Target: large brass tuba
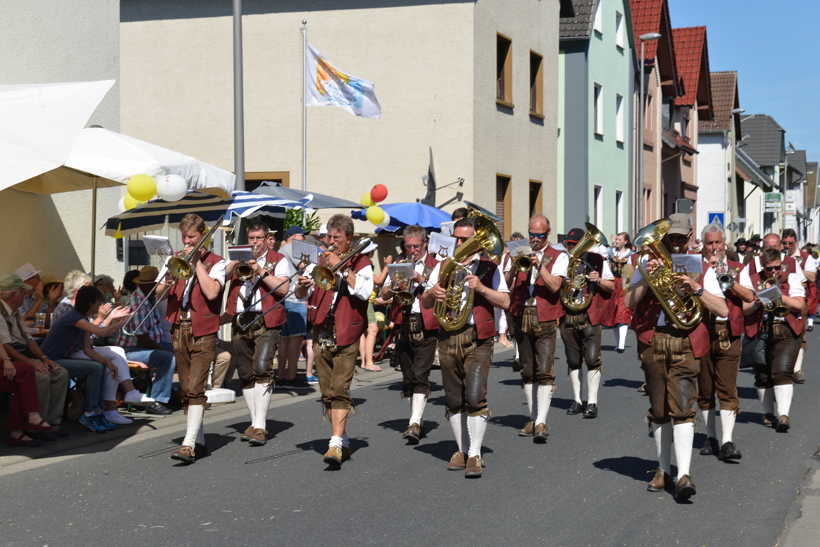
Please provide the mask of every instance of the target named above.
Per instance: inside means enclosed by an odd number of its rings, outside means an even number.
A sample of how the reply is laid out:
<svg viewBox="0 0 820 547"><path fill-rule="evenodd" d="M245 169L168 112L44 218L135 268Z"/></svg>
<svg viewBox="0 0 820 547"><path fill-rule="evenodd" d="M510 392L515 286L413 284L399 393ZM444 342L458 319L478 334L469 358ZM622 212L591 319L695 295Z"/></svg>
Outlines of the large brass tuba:
<svg viewBox="0 0 820 547"><path fill-rule="evenodd" d="M586 233L569 254L568 273L568 282L562 285L560 289L560 297L565 307L572 312L580 312L586 310L591 304L593 293L588 283L589 279L589 272L593 269L591 265L580 257L595 245L603 244L606 240L605 236L591 223L585 221Z"/></svg>
<svg viewBox="0 0 820 547"><path fill-rule="evenodd" d="M662 239L671 227L671 221L667 219L660 219L641 229L635 236L634 245L640 249L637 263L640 271L655 296L662 306L668 321L672 322L677 328L687 330L695 327L700 322L703 314L701 304L697 297L687 293L681 294L675 289L678 282L678 275L674 272L672 259ZM650 273L645 270L642 259L646 254L651 259L658 259L663 263Z"/></svg>
<svg viewBox="0 0 820 547"><path fill-rule="evenodd" d="M460 263L477 252L482 251L492 256L499 256L503 249L502 237L494 223L494 215L484 214L484 210L467 203L470 208L470 215L473 219L474 235L457 248L452 258L448 258L441 264L438 284L446 290L446 296L444 302L436 302L433 312L443 329L450 331L454 331L464 327L472 311L474 296L474 290L469 291L466 303L462 306L461 300L464 288L464 278L473 273Z"/></svg>

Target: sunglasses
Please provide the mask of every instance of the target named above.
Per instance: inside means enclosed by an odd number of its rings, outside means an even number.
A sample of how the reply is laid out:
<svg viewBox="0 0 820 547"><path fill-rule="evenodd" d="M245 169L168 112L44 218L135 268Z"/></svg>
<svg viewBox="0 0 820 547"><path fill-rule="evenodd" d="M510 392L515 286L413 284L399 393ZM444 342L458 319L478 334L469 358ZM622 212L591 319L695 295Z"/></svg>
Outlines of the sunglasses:
<svg viewBox="0 0 820 547"><path fill-rule="evenodd" d="M780 271L782 267L783 266L777 265L779 266L768 266L764 267L765 270L770 271Z"/></svg>
<svg viewBox="0 0 820 547"><path fill-rule="evenodd" d="M547 233L535 233L529 232L529 237L532 238L542 239L546 237L547 235Z"/></svg>

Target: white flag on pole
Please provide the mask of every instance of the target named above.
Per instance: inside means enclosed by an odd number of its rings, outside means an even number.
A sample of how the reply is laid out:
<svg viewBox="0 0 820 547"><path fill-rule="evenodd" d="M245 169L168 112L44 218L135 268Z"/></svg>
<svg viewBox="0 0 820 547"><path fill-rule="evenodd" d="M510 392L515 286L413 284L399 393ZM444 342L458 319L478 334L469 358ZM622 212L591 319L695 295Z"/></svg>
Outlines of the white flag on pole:
<svg viewBox="0 0 820 547"><path fill-rule="evenodd" d="M308 42L305 49L305 93L307 106L318 106L335 105L359 117L381 119L381 108L376 97L373 83L344 73L331 64Z"/></svg>

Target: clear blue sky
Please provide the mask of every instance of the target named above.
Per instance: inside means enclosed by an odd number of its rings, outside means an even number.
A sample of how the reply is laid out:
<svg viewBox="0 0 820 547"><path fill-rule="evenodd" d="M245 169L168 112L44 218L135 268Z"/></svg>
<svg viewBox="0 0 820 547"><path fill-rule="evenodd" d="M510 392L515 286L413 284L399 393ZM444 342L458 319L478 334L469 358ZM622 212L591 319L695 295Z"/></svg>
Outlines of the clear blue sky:
<svg viewBox="0 0 820 547"><path fill-rule="evenodd" d="M797 149L806 149L810 161L820 161L820 114L818 61L820 61L820 49L817 26L820 21L820 0L668 0L673 28L706 25L711 71L738 70L740 107L746 110L744 115L765 113L771 115L786 131L786 139L793 142Z"/></svg>

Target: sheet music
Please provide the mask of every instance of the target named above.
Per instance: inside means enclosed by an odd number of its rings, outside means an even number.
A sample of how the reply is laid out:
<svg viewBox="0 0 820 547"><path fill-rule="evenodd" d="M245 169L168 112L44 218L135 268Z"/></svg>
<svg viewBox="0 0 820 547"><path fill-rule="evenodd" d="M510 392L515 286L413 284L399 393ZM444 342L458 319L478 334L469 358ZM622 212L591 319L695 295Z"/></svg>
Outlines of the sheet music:
<svg viewBox="0 0 820 547"><path fill-rule="evenodd" d="M431 233L428 248L428 252L436 254L441 258L449 257L453 256L456 245L456 239L448 236L437 233Z"/></svg>
<svg viewBox="0 0 820 547"><path fill-rule="evenodd" d="M673 273L680 274L685 274L696 282L699 282L703 272L703 268L702 263L703 259L700 254L680 254L676 255L672 255Z"/></svg>
<svg viewBox="0 0 820 547"><path fill-rule="evenodd" d="M292 252L294 259L300 261L300 262L305 261L309 262L313 264L318 264L319 247L301 240L292 240ZM302 260L303 255L306 260Z"/></svg>
<svg viewBox="0 0 820 547"><path fill-rule="evenodd" d="M168 238L164 236L144 235L142 239L145 245L146 250L150 256L173 256L174 253Z"/></svg>
<svg viewBox="0 0 820 547"><path fill-rule="evenodd" d="M441 222L440 229L440 233L445 236L452 236L454 232L454 226L456 221L451 221L442 223Z"/></svg>
<svg viewBox="0 0 820 547"><path fill-rule="evenodd" d="M518 240L514 241L511 241L506 244L510 252L510 256L514 258L523 255L529 256L533 253L532 249L529 244L527 240Z"/></svg>
<svg viewBox="0 0 820 547"><path fill-rule="evenodd" d="M234 261L247 262L254 259L253 246L249 245L243 245L241 246L231 246L228 250L229 260Z"/></svg>

